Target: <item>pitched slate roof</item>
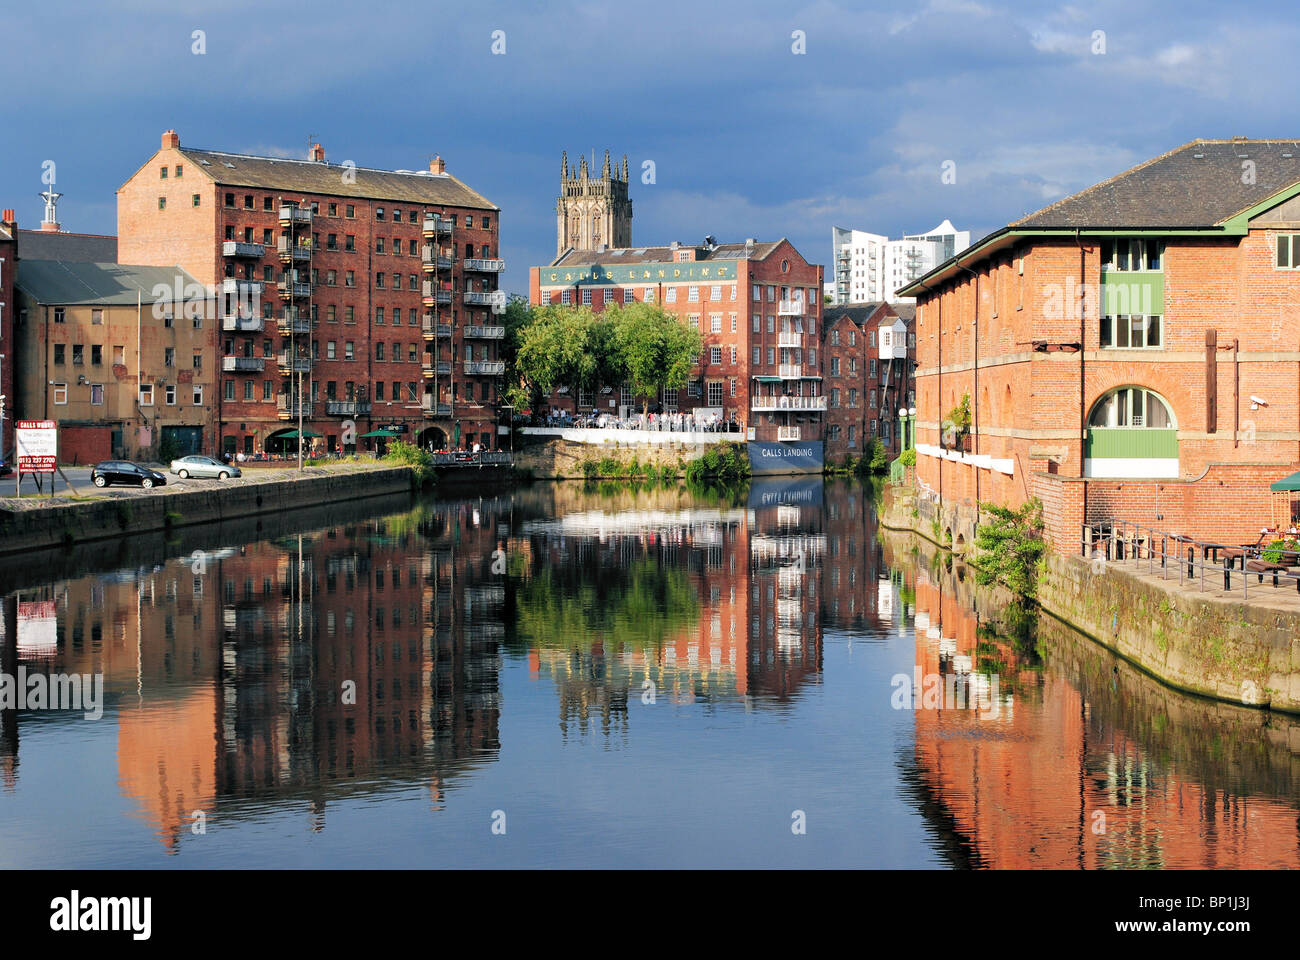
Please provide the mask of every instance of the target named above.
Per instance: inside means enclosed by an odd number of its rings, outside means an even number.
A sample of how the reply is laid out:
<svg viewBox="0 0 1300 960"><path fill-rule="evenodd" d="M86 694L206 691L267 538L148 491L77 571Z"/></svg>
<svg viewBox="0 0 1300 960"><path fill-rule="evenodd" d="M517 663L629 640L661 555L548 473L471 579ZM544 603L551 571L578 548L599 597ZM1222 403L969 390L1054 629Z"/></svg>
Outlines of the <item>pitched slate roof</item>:
<svg viewBox="0 0 1300 960"><path fill-rule="evenodd" d="M19 253L25 259L99 263L111 263L117 261L117 237L107 236L19 229Z"/></svg>
<svg viewBox="0 0 1300 960"><path fill-rule="evenodd" d="M155 287L162 286L173 292L179 279L182 288L198 282L180 267L137 266L112 263L91 263L24 259L19 260L15 286L39 302L48 305L135 305L138 301L153 304Z"/></svg>
<svg viewBox="0 0 1300 960"><path fill-rule="evenodd" d="M284 192L353 197L407 203L498 210L497 206L450 174L434 174L427 172L398 172L312 161L261 157L223 152L181 148L180 152L198 169L221 185L257 188Z"/></svg>
<svg viewBox="0 0 1300 960"><path fill-rule="evenodd" d="M824 309L823 329L844 316L859 326L863 326L882 305L880 301L829 306Z"/></svg>
<svg viewBox="0 0 1300 960"><path fill-rule="evenodd" d="M1193 141L1011 223L1013 229L1203 228L1218 225L1300 181L1300 140L1208 140Z"/></svg>
<svg viewBox="0 0 1300 960"><path fill-rule="evenodd" d="M582 266L599 264L640 263L675 263L677 252L684 249L695 249L697 262L749 259L758 260L764 259L777 249L785 239L773 242L756 242L749 249L746 243L731 243L719 244L710 250L702 246L681 245L676 249L670 246L614 248L604 250L568 249L551 266Z"/></svg>

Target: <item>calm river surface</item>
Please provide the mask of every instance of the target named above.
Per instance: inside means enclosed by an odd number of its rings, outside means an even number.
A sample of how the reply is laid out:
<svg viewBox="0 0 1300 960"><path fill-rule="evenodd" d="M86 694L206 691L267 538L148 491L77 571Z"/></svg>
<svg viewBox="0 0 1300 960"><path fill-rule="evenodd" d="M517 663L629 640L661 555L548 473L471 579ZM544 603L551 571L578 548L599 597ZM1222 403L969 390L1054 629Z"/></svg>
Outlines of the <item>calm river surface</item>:
<svg viewBox="0 0 1300 960"><path fill-rule="evenodd" d="M183 532L178 540L149 535L0 563L4 675L103 674L102 717L69 710L0 709L0 865L7 867L369 867L526 866L701 867L1292 867L1300 865L1300 728L1287 719L1189 698L1167 690L1066 628L1030 619L908 536L878 532L871 487L821 479L757 482L736 494L558 484L367 501Z"/></svg>

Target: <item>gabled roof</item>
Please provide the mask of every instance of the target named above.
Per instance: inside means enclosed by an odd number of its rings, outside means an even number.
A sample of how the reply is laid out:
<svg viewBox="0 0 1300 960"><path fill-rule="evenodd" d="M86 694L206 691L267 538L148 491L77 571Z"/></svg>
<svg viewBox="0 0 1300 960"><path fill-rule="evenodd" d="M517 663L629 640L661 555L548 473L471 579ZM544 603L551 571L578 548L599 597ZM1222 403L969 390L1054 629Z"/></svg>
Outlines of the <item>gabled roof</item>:
<svg viewBox="0 0 1300 960"><path fill-rule="evenodd" d="M916 296L961 271L961 264L970 264L1017 243L1019 238L1040 235L1129 231L1213 233L1223 236L1241 236L1248 231L1247 217L1300 193L1300 140L1236 139L1197 139L1030 214L986 235L970 247L898 289L900 296Z"/></svg>
<svg viewBox="0 0 1300 960"><path fill-rule="evenodd" d="M117 261L117 237L111 236L19 229L20 256L26 259L100 263L111 263Z"/></svg>
<svg viewBox="0 0 1300 960"><path fill-rule="evenodd" d="M676 248L669 246L614 248L595 250L570 248L554 261L550 266L583 266L599 264L638 263L671 263L676 261L676 254L682 249L695 249L697 262L750 259L761 260L772 254L786 239L773 242L756 242L750 247L745 243L729 243L719 244L710 249L702 246L680 245Z"/></svg>
<svg viewBox="0 0 1300 960"><path fill-rule="evenodd" d="M498 210L497 206L450 174L435 174L428 172L397 172L315 161L263 157L214 151L180 148L179 152L198 170L220 185L264 189L283 192L352 197L406 203Z"/></svg>
<svg viewBox="0 0 1300 960"><path fill-rule="evenodd" d="M823 329L842 318L847 318L860 327L866 324L869 320L881 307L887 305L882 301L827 306L824 310L823 321Z"/></svg>
<svg viewBox="0 0 1300 960"><path fill-rule="evenodd" d="M45 305L134 305L140 302L151 304L155 301L154 291L158 286L174 292L179 281L182 290L198 282L179 266L167 267L20 259L15 284L18 289Z"/></svg>
<svg viewBox="0 0 1300 960"><path fill-rule="evenodd" d="M1219 225L1300 181L1300 140L1195 140L1011 223L1012 228L1050 229L1055 228L1201 228Z"/></svg>

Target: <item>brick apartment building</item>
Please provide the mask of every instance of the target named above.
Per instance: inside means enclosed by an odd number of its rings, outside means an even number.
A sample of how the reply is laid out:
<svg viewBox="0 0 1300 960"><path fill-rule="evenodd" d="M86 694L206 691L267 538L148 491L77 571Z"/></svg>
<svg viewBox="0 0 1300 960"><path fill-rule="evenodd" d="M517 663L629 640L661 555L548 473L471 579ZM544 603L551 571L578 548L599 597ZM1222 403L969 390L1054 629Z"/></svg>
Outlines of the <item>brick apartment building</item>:
<svg viewBox="0 0 1300 960"><path fill-rule="evenodd" d="M0 460L8 462L14 444L13 425L15 414L14 370L16 361L14 280L16 275L18 238L18 231L14 210L6 209L0 217L0 393L4 398L0 403Z"/></svg>
<svg viewBox="0 0 1300 960"><path fill-rule="evenodd" d="M290 160L184 148L172 130L163 133L160 149L118 190L119 259L132 264L179 265L201 283L218 289L222 379L215 416L222 451L251 453L286 448L285 435L296 430L301 416L305 431L320 434L324 449L341 449L376 429L395 430L407 439L437 448L476 441L495 449L502 326L491 322L501 270L499 208L448 173L440 157L425 171L386 171L326 162L324 148L314 145L309 160Z"/></svg>
<svg viewBox="0 0 1300 960"><path fill-rule="evenodd" d="M823 267L808 263L788 240L718 244L708 237L703 244L585 250L568 248L552 265L530 269L530 302L535 305L564 304L602 310L607 304L654 303L699 330L705 350L686 387L650 400L667 412L695 412L753 428L756 441L821 440L826 403L818 358ZM556 393L550 399L551 408L577 412L636 413L639 399L619 385L609 385L609 392Z"/></svg>
<svg viewBox="0 0 1300 960"><path fill-rule="evenodd" d="M85 464L116 457L156 460L213 449L217 374L214 361L216 335L204 289L182 270L183 286L199 292L198 300L174 302L158 298L158 288L173 290L178 268L36 260L23 257L15 289L18 324L15 349L10 354L17 362L16 397L18 414L24 419L53 419L59 422L59 458L64 463Z"/></svg>
<svg viewBox="0 0 1300 960"><path fill-rule="evenodd" d="M1300 142L1236 139L1194 141L1001 228L898 292L917 299L917 478L958 542L969 538L979 500L1017 503L1041 497L1051 539L1060 550L1078 552L1083 524L1113 516L1148 523L1190 536L1252 542L1271 517L1269 483L1295 471L1300 452ZM972 399L969 437L949 430L945 448L942 421L966 394Z"/></svg>
<svg viewBox="0 0 1300 960"><path fill-rule="evenodd" d="M822 370L827 401L825 454L829 462L838 462L849 456L861 456L869 439L877 436L891 455L898 455L899 408L913 406L915 399L912 372L915 356L914 305L905 303L879 302L826 307L822 335Z"/></svg>

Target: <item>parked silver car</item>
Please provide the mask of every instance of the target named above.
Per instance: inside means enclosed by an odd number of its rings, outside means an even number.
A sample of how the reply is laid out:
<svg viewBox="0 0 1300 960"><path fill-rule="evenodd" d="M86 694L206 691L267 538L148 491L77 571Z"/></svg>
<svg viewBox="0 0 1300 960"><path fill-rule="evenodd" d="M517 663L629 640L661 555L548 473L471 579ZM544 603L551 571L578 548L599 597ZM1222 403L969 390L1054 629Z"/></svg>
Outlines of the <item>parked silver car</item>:
<svg viewBox="0 0 1300 960"><path fill-rule="evenodd" d="M182 478L188 477L225 479L242 476L241 470L237 467L203 455L190 455L170 462L170 472Z"/></svg>

